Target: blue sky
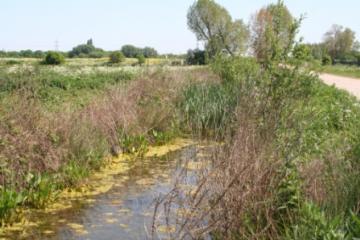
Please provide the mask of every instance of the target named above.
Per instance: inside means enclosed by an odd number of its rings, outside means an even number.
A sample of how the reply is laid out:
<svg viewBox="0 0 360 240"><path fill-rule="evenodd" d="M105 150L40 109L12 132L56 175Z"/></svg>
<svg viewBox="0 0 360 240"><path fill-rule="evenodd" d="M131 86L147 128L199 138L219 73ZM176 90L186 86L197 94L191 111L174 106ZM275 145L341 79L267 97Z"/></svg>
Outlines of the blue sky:
<svg viewBox="0 0 360 240"><path fill-rule="evenodd" d="M88 39L92 37L96 46L109 50L120 49L122 45L130 43L139 46L153 46L162 53L172 52L177 53L187 52L186 50L197 46L195 37L188 29L186 23L186 15L188 8L195 0L62 0L0 0L0 49L8 50L31 49L49 50L55 48L56 39L61 50L69 50L77 44L83 43ZM360 0L284 0L295 17L306 13L306 18L303 23L300 34L304 37L306 42L313 42L320 41L324 33L335 23L349 27L358 33L358 40L360 36L360 23L359 18ZM252 14L261 7L277 0L217 0L218 3L226 7L234 18L241 18L247 23Z"/></svg>

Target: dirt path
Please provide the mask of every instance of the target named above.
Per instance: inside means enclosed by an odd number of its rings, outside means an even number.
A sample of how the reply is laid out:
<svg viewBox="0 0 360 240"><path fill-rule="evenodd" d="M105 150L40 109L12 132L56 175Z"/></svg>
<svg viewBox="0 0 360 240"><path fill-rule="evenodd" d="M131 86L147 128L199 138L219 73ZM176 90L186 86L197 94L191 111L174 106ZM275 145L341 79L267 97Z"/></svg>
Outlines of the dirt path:
<svg viewBox="0 0 360 240"><path fill-rule="evenodd" d="M320 79L322 79L326 84L331 85L335 85L337 88L345 90L349 92L355 96L359 99L360 99L360 79L353 78L340 76L333 75L324 73L319 75Z"/></svg>

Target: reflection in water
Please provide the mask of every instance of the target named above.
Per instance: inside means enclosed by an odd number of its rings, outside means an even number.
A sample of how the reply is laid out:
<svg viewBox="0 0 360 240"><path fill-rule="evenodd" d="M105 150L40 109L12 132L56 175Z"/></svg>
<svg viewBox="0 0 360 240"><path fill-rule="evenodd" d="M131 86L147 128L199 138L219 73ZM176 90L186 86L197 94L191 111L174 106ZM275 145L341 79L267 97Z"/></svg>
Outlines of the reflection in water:
<svg viewBox="0 0 360 240"><path fill-rule="evenodd" d="M79 194L73 193L75 197L71 198L66 201L56 203L51 207L56 208L57 204L62 206L59 211L45 210L33 210L27 214L34 223L26 223L26 226L14 228L6 236L6 238L15 239L146 239L150 231L153 214L153 209L154 199L160 195L167 193L170 189L177 175L181 170L184 162L190 161L189 167L196 167L199 160L196 156L199 151L196 145L192 144L184 148L160 157L148 157L144 159L125 160L121 163L123 171L119 171L106 181L104 181L105 176L99 176L98 184L103 186L96 186L99 188L103 187L105 190L99 194L84 194L79 198ZM170 229L159 227L159 231L172 231ZM194 176L189 176L189 182L195 181ZM82 189L77 190L81 193Z"/></svg>

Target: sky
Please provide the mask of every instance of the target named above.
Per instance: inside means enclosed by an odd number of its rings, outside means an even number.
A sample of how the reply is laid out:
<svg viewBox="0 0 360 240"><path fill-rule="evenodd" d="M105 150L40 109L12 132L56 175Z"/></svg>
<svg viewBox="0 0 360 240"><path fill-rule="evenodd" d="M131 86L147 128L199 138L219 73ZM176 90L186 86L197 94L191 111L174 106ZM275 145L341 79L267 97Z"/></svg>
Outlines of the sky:
<svg viewBox="0 0 360 240"><path fill-rule="evenodd" d="M131 44L141 47L148 46L154 47L161 53L185 53L188 49L197 47L197 42L195 36L187 27L186 15L189 7L195 0L61 0L0 0L0 50L19 50L23 49L42 50L54 50L57 44L59 49L68 51L78 44L85 43L87 39L92 38L95 46L108 50L115 50L120 49L122 45ZM360 0L285 0L286 5L294 16L298 17L304 13L306 17L301 27L300 36L304 37L304 42L321 42L324 33L335 23L352 28L357 34L357 39L360 39L360 23L359 18ZM228 10L234 19L243 19L246 23L254 13L262 7L277 0L215 0Z"/></svg>

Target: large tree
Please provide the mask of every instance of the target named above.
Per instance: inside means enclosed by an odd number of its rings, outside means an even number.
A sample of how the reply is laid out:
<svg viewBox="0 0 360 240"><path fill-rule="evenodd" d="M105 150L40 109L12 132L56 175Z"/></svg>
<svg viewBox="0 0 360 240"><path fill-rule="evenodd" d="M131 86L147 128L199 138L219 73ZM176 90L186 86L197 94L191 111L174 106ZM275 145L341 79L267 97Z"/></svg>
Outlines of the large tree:
<svg viewBox="0 0 360 240"><path fill-rule="evenodd" d="M337 25L333 25L329 31L324 35L324 43L327 49L329 54L332 58L334 60L342 57L354 50L355 50L356 43L355 32L353 31L349 28L344 28L343 26Z"/></svg>
<svg viewBox="0 0 360 240"><path fill-rule="evenodd" d="M252 33L251 40L252 49L256 58L260 61L280 60L287 57L292 48L297 30L300 22L293 17L283 2L284 1L278 1L278 3L269 5L259 10L253 17L251 23L251 29Z"/></svg>
<svg viewBox="0 0 360 240"><path fill-rule="evenodd" d="M212 56L219 52L224 51L232 55L241 53L246 47L248 36L248 30L246 25L240 20L233 21L227 10L212 0L197 0L189 9L187 17L190 30L194 32L199 41L203 41L210 56Z"/></svg>

